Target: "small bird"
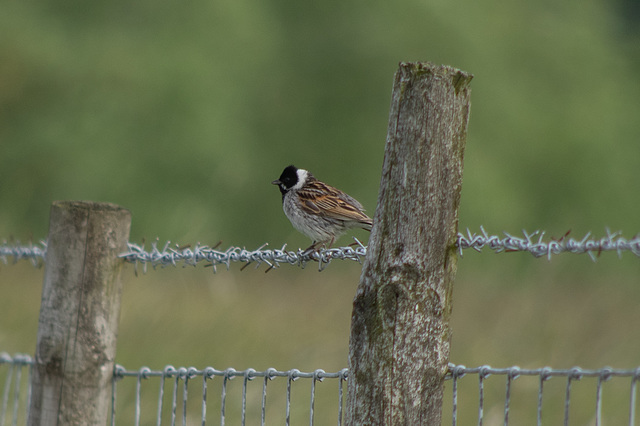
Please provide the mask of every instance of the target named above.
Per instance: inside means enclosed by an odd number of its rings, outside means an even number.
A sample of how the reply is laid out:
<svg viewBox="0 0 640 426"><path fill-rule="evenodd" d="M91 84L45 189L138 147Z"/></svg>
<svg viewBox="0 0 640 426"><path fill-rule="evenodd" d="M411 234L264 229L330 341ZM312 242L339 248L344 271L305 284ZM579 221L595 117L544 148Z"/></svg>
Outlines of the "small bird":
<svg viewBox="0 0 640 426"><path fill-rule="evenodd" d="M360 228L371 231L372 227L372 220L364 212L363 206L355 199L341 191L316 179L309 171L291 165L286 167L279 178L271 183L278 186L282 196L283 210L295 229L312 239L314 243L306 250L312 250L322 245L329 249L336 239L347 230L353 228Z"/></svg>

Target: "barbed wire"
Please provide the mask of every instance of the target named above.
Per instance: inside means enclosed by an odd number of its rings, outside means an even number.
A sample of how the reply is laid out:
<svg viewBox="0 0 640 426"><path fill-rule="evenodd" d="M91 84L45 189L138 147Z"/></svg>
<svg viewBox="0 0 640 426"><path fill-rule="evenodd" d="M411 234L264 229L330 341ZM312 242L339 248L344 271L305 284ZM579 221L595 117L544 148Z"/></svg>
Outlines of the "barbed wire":
<svg viewBox="0 0 640 426"><path fill-rule="evenodd" d="M152 243L150 252L144 249L144 245L128 244L129 251L121 255L126 261L136 264L142 263L144 273L148 264L154 267L176 266L180 264L184 266L195 266L201 262L210 267L216 272L218 266L224 266L228 270L232 262L246 263L242 269L253 263L258 267L264 263L268 265L266 272L283 264L296 265L303 268L310 262L318 262L319 270L323 270L332 260L349 260L361 262L367 251L367 247L361 243L357 238L353 246L316 250L306 250L286 251L286 244L279 249L266 249L267 243L254 250L233 246L223 251L215 249L217 246L211 247L198 244L194 247L172 247L169 241L160 250L157 242Z"/></svg>
<svg viewBox="0 0 640 426"><path fill-rule="evenodd" d="M624 238L621 232L612 232L606 228L606 236L599 239L593 239L590 232L580 239L569 238L570 231L559 238L552 238L547 243L543 240L545 235L545 231L535 231L529 234L526 230L522 231L524 237L517 237L503 231L505 237L488 234L482 225L480 234L472 233L467 227L467 234L458 233L457 247L461 256L464 249L471 248L479 252L485 247L497 253L506 252L516 252L525 251L536 257L546 256L549 260L551 256L567 252L575 254L588 254L594 262L602 252L616 251L619 257L625 251L629 251L640 258L640 233L630 239Z"/></svg>
<svg viewBox="0 0 640 426"><path fill-rule="evenodd" d="M197 243L194 247L168 243L161 245L158 240L152 243L148 251L144 244L128 243L127 251L119 255L126 261L135 265L136 272L139 264L145 273L149 265L154 268L172 266L196 266L199 262L210 267L216 272L218 267L230 268L231 263L245 263L242 269L252 264L258 267L264 264L268 265L267 271L286 263L304 268L309 262L317 262L319 270L323 270L332 260L351 260L361 263L367 252L367 247L354 237L355 243L350 246L317 250L287 250L285 245L278 249L268 249L266 243L254 250L249 250L244 247L232 246L224 250L218 249L219 243L213 247ZM590 233L579 239L571 238L568 232L560 238L551 238L545 242L545 231L523 232L521 237L503 231L504 236L489 234L481 225L479 234L466 229L466 233L459 233L455 244L461 257L465 249L472 249L480 252L487 249L496 253L519 252L527 252L536 257L551 257L562 253L587 254L594 261L604 252L615 251L620 257L624 251L640 257L640 234L629 239L622 236L621 232L612 232L606 229L606 235L598 239L592 238ZM45 259L47 246L45 241L23 245L18 242L3 241L0 245L0 260L6 264L10 260L15 263L21 260L28 260L35 266L41 266Z"/></svg>
<svg viewBox="0 0 640 426"><path fill-rule="evenodd" d="M4 264L8 264L8 259L11 259L14 264L21 260L28 260L35 266L41 266L45 260L47 245L45 241L41 241L37 244L31 242L26 245L22 245L19 241L12 242L10 243L5 240L0 243L0 259Z"/></svg>

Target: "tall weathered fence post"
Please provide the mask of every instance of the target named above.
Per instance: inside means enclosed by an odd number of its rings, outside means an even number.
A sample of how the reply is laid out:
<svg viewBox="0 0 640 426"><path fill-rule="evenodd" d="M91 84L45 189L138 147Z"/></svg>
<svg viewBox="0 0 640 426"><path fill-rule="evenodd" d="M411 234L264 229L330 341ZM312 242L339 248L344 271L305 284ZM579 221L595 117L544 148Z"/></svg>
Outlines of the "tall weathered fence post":
<svg viewBox="0 0 640 426"><path fill-rule="evenodd" d="M111 393L110 385L113 371L122 287L120 277L123 261L117 255L126 251L131 219L130 211L115 205L103 203L65 201L52 203L50 221L34 371L32 378L32 393L28 424L32 426L65 425L93 425L106 424Z"/></svg>
<svg viewBox="0 0 640 426"><path fill-rule="evenodd" d="M395 76L384 162L375 218L361 277L354 301L351 329L346 425L440 425L443 382L449 357L450 335L449 322L452 306L452 283L457 268L456 246L459 202L462 182L463 159L470 106L470 82L472 75L450 67L423 63L401 63Z"/></svg>

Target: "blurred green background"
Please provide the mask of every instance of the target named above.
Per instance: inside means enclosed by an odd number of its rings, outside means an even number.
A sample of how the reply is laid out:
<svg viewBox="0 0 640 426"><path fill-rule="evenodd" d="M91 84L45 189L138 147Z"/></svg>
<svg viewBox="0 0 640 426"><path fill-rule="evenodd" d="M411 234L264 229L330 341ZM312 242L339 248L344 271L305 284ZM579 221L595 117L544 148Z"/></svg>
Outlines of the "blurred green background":
<svg viewBox="0 0 640 426"><path fill-rule="evenodd" d="M604 234L606 226L630 237L639 232L638 163L640 156L640 6L637 0L583 0L527 2L367 1L340 2L228 1L3 2L0 6L0 238L46 239L49 207L53 200L84 199L117 203L133 211L131 241L165 241L246 246L307 247L308 239L294 231L282 212L279 192L270 184L287 164L296 164L359 199L373 216L379 183L393 77L399 61L430 61L454 66L474 74L459 229L485 227L490 232L544 229L548 236ZM261 270L232 268L214 275L209 268L160 270L136 278L128 266L117 361L134 370L145 364L157 370L167 364L264 369L268 368L336 371L346 366L351 303L361 268L355 263L333 264L324 272L284 267L265 275ZM452 361L468 365L582 367L633 367L640 363L638 258L604 253L595 264L586 256L559 255L550 261L520 254L466 253L460 263L454 294ZM42 272L26 264L0 267L0 351L34 353Z"/></svg>

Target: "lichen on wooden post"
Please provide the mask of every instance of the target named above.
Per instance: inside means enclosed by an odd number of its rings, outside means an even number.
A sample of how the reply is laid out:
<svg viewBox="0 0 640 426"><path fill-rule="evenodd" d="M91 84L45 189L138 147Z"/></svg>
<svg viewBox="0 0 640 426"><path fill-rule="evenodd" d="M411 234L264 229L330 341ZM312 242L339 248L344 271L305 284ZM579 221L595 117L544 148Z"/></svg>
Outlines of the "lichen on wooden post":
<svg viewBox="0 0 640 426"><path fill-rule="evenodd" d="M122 289L120 274L124 261L118 255L126 251L131 219L130 211L112 204L87 202L65 202L54 202L51 209L42 297L28 424L32 426L67 425L91 425L106 424L110 405L111 390Z"/></svg>
<svg viewBox="0 0 640 426"><path fill-rule="evenodd" d="M349 355L349 370L346 425L439 425L441 417L442 389L449 357L450 335L449 322L452 306L452 285L457 266L456 247L458 213L463 171L463 160L470 106L470 74L447 66L438 66L428 63L401 63L395 77L382 175L375 218L361 277L354 300Z"/></svg>

